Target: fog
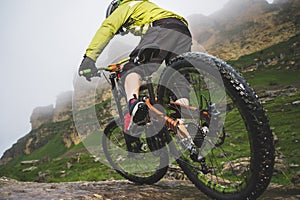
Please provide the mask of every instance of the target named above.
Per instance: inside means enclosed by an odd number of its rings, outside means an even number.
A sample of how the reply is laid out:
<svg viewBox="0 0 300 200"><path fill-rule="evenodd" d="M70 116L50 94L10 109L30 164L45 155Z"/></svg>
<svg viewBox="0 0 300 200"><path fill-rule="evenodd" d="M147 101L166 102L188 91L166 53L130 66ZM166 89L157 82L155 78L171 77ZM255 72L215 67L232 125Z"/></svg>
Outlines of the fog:
<svg viewBox="0 0 300 200"><path fill-rule="evenodd" d="M34 0L1 0L0 3L0 64L1 70L0 89L1 93L0 104L0 133L1 137L0 148L0 156L20 138L27 134L31 130L30 120L30 116L34 108L40 106L45 106L55 104L56 96L65 91L72 90L73 86L73 77L76 72L86 48L104 18L106 10L109 0ZM163 7L178 13L186 17L192 14L200 13L208 15L220 9L229 0L188 0L167 1L165 0L152 0Z"/></svg>

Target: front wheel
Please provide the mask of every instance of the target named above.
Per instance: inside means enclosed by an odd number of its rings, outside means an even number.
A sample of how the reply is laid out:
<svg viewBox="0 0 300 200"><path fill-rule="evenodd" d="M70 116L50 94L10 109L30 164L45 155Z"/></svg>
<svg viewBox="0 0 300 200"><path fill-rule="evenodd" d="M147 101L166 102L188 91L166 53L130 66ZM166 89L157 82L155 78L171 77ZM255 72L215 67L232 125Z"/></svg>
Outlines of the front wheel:
<svg viewBox="0 0 300 200"><path fill-rule="evenodd" d="M104 131L102 142L103 148L104 153L107 159L110 164L120 175L129 180L135 183L140 184L153 184L160 180L167 172L169 159L167 149L163 148L158 152L152 152L153 142L150 137L147 138L145 134L146 130L141 127L139 137L134 139L140 144L144 144L143 152L131 152L127 151L125 136L120 125L120 120L112 120L106 127Z"/></svg>
<svg viewBox="0 0 300 200"><path fill-rule="evenodd" d="M274 162L274 153L273 136L269 126L269 123L262 106L254 92L245 81L233 68L222 61L216 58L206 54L196 53L186 53L174 60L172 64L166 68L160 79L160 84L158 90L159 101L164 107L167 113L174 113L174 110L169 106L171 102L185 95L189 95L190 105L199 110L199 115L189 115L186 110L176 110L177 114L172 116L185 118L186 127L194 127L195 133L189 132L198 148L201 162L192 160L190 156L190 151L183 149L180 150L181 153L176 160L190 180L194 183L196 187L209 196L215 199L237 200L244 199L255 199L261 195L267 187L270 182L273 170ZM177 89L181 87L185 89ZM179 144L177 148L181 148ZM206 132L202 131L204 128Z"/></svg>

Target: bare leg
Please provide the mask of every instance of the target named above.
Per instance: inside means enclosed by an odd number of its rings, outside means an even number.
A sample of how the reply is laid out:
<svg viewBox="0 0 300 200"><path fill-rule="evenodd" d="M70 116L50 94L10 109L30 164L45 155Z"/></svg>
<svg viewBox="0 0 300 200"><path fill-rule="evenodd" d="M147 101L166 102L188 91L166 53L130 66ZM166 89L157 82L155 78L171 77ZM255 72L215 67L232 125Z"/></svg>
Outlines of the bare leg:
<svg viewBox="0 0 300 200"><path fill-rule="evenodd" d="M138 123L141 121L143 121L148 113L147 105L144 103L134 99L132 98L138 98L139 94L139 90L141 83L141 76L137 73L131 73L126 76L124 85L128 104L129 113L127 113L124 117L124 127L123 129L125 133L129 130L132 123ZM143 104L145 105L140 105Z"/></svg>
<svg viewBox="0 0 300 200"><path fill-rule="evenodd" d="M141 82L141 76L139 74L135 73L131 73L127 75L125 81L125 90L127 97L127 101L128 101L133 98L135 94L138 99L139 94L139 90Z"/></svg>

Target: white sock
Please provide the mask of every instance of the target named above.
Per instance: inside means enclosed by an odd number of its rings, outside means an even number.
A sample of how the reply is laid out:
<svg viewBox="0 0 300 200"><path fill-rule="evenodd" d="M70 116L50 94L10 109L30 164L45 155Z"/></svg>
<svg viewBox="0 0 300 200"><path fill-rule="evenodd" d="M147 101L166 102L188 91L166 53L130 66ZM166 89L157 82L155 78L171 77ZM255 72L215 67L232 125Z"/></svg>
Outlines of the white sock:
<svg viewBox="0 0 300 200"><path fill-rule="evenodd" d="M189 100L186 98L180 98L175 101L175 102L188 106L189 104Z"/></svg>

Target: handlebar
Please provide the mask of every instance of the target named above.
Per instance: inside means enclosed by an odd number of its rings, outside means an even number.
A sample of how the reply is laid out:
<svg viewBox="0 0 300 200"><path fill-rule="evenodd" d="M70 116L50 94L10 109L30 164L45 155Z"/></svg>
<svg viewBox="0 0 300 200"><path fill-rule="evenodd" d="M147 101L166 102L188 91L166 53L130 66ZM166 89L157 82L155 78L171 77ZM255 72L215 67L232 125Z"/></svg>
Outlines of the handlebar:
<svg viewBox="0 0 300 200"><path fill-rule="evenodd" d="M128 58L124 59L115 64L110 64L109 66L105 67L98 67L97 69L97 73L95 73L95 76L100 76L100 73L98 72L103 71L116 72L120 72L121 70L121 65L129 61L130 59L131 58ZM79 72L80 76L91 73L91 69L87 69L83 70Z"/></svg>

